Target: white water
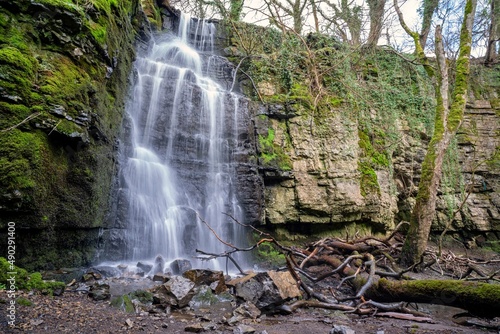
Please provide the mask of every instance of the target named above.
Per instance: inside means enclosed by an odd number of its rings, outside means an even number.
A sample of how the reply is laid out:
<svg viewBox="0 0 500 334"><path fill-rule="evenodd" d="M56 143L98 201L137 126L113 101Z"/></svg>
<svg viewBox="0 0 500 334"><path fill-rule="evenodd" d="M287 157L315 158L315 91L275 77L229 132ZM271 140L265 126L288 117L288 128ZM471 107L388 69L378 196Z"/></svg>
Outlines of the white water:
<svg viewBox="0 0 500 334"><path fill-rule="evenodd" d="M180 258L187 258L197 267L209 267L215 269L226 269L225 259L201 261L195 259L195 248L211 253L219 253L228 250L198 217L207 222L222 240L244 248L244 229L228 217L225 213L243 222L242 211L235 194L233 152L237 143L236 132L242 99L205 75L218 66L213 55L215 34L215 25L182 15L177 36L166 34L157 38L146 55L138 57L135 64L137 73L131 99L126 109L131 121L131 147L122 151L130 153L122 159L121 184L126 204L126 247L123 251L125 261L150 260L160 254L168 261Z"/></svg>

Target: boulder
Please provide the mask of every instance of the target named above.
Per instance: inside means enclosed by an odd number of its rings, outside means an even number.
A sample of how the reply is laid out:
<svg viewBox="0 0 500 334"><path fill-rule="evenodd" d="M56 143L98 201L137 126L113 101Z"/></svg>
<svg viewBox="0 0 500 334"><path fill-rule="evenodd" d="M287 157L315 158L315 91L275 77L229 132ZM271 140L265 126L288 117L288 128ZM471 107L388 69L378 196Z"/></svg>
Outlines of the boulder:
<svg viewBox="0 0 500 334"><path fill-rule="evenodd" d="M140 261L135 265L145 273L148 273L153 267L153 265L149 263L145 263L145 262Z"/></svg>
<svg viewBox="0 0 500 334"><path fill-rule="evenodd" d="M91 269L98 272L104 277L114 277L121 276L122 273L121 270L113 266L98 266Z"/></svg>
<svg viewBox="0 0 500 334"><path fill-rule="evenodd" d="M190 301L189 306L193 309L205 308L209 308L213 305L219 302L219 299L213 294L211 288L205 285L198 288L196 293Z"/></svg>
<svg viewBox="0 0 500 334"><path fill-rule="evenodd" d="M210 285L212 288L212 284L214 284L213 290L218 294L222 292L227 290L227 287L225 283L224 276L222 271L217 271L205 269L192 269L183 273L184 277L190 280L198 286L203 285Z"/></svg>
<svg viewBox="0 0 500 334"><path fill-rule="evenodd" d="M195 284L190 280L181 276L173 276L167 283L163 284L167 291L170 296L174 297L174 304L181 308L187 305L192 298L194 294L194 290Z"/></svg>
<svg viewBox="0 0 500 334"><path fill-rule="evenodd" d="M165 262L164 258L160 255L158 255L155 259L153 268L152 269L153 274L159 273L163 273L164 272Z"/></svg>
<svg viewBox="0 0 500 334"><path fill-rule="evenodd" d="M336 325L330 330L330 334L355 334L355 331L352 329L346 326L340 325Z"/></svg>
<svg viewBox="0 0 500 334"><path fill-rule="evenodd" d="M166 283L170 278L171 277L167 274L163 273L157 273L153 276L152 280L155 282L159 282Z"/></svg>
<svg viewBox="0 0 500 334"><path fill-rule="evenodd" d="M235 284L235 292L236 296L252 303L262 310L267 310L272 309L281 305L287 300L301 296L300 290L298 289L297 284L288 272L276 272L275 271L258 273L253 277L241 280Z"/></svg>
<svg viewBox="0 0 500 334"><path fill-rule="evenodd" d="M100 284L96 283L90 287L89 296L90 297L95 301L106 300L110 298L110 286L107 284Z"/></svg>
<svg viewBox="0 0 500 334"><path fill-rule="evenodd" d="M192 269L192 265L190 261L186 259L176 259L170 264L170 268L173 274L176 275L181 275L185 272L191 269Z"/></svg>
<svg viewBox="0 0 500 334"><path fill-rule="evenodd" d="M297 282L291 275L289 271L283 272L269 271L268 274L277 288L281 297L284 299L298 298L302 296L302 294L298 286Z"/></svg>

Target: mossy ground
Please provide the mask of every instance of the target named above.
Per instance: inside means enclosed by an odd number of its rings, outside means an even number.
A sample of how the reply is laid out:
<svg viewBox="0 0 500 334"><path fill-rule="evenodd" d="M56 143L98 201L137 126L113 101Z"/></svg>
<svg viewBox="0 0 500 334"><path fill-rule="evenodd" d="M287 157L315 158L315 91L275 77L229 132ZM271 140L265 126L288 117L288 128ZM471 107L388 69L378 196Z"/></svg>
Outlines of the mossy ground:
<svg viewBox="0 0 500 334"><path fill-rule="evenodd" d="M24 269L16 266L12 266L4 257L0 257L0 284L2 284L9 290L12 282L7 280L15 278L14 282L15 290L37 290L43 293L52 294L55 289L62 289L66 286L63 282L51 281L47 281L43 280L42 275L38 272L29 273ZM27 300L24 304L29 303Z"/></svg>

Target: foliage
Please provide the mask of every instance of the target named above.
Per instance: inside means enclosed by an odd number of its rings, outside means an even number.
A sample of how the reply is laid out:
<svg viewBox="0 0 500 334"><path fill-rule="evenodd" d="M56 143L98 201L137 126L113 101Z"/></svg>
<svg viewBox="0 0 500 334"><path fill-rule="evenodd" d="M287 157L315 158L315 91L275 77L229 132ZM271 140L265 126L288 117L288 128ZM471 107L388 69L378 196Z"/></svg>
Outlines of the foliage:
<svg viewBox="0 0 500 334"><path fill-rule="evenodd" d="M281 266L285 264L285 257L283 253L272 244L268 243L261 243L257 248L256 257L258 262L263 266L272 267L276 267Z"/></svg>
<svg viewBox="0 0 500 334"><path fill-rule="evenodd" d="M268 133L266 137L259 135L259 145L261 154L260 155L261 161L264 165L277 167L282 170L285 171L291 170L292 166L290 159L284 151L282 147L275 143L275 132L273 128L269 128Z"/></svg>

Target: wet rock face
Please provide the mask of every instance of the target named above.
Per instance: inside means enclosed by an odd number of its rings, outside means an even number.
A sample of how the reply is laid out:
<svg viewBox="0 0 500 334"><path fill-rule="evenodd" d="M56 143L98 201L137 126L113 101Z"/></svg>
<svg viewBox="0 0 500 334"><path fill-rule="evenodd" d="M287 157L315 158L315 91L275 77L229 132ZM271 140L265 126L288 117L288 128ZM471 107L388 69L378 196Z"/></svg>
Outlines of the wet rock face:
<svg viewBox="0 0 500 334"><path fill-rule="evenodd" d="M0 95L1 105L0 129L13 128L0 138L0 157L7 159L0 164L0 174L5 176L0 183L0 252L5 253L4 228L9 220L16 223L18 235L23 241L16 250L20 264L31 269L47 269L68 266L85 266L93 260L100 236L99 229L104 226L115 159L114 142L117 136L123 110L123 101L134 53L133 49L136 27L132 25L133 19L140 21L138 1L123 2L111 11L104 7L95 8L89 1L85 8L66 2L15 0L5 0L0 9L0 65L4 74L0 80ZM95 24L89 24L89 19L96 23L99 17L99 35ZM21 126L14 126L24 120Z"/></svg>

